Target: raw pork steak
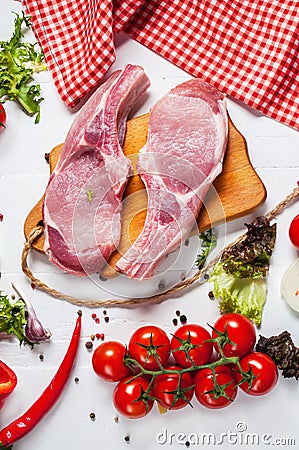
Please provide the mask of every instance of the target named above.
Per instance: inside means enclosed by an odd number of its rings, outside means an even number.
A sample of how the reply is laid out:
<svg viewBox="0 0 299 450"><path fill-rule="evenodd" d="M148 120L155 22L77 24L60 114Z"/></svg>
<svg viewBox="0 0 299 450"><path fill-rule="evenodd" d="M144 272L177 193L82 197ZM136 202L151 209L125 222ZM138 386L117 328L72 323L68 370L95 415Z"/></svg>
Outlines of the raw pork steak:
<svg viewBox="0 0 299 450"><path fill-rule="evenodd" d="M91 274L101 269L119 241L121 226L121 205L123 192L131 172L131 162L124 156L121 146L124 139L127 115L149 86L149 79L140 66L127 65L124 70L115 72L108 79L93 95L81 109L69 131L58 163L49 181L44 198L43 211L45 242L44 250L52 262L62 269L77 275Z"/></svg>
<svg viewBox="0 0 299 450"><path fill-rule="evenodd" d="M228 126L224 95L205 82L198 79L193 79L176 87L157 102L150 112L147 142L140 152L138 163L138 170L146 187L148 198L148 208L146 220L143 230L133 245L118 262L117 270L132 278L145 279L153 276L159 262L168 254L178 247L188 236L195 222L205 196L212 182L222 170L222 163L227 144L227 134Z"/></svg>

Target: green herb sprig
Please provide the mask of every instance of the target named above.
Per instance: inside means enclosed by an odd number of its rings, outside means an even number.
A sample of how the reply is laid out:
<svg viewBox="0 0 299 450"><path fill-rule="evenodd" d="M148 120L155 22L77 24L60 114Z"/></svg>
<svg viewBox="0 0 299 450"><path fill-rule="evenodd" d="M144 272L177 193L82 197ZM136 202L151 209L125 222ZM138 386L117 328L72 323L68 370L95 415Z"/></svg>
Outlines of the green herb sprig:
<svg viewBox="0 0 299 450"><path fill-rule="evenodd" d="M217 238L212 228L207 230L199 234L199 238L202 240L201 249L201 253L198 254L196 260L196 264L199 270L200 269L205 265L205 264L209 254L215 248L217 244Z"/></svg>
<svg viewBox="0 0 299 450"><path fill-rule="evenodd" d="M34 79L33 77L34 73L47 70L47 67L44 61L44 55L43 51L37 49L37 43L33 44L27 42L23 42L23 36L22 29L25 25L26 29L31 29L31 17L27 16L23 12L21 17L17 13L14 23L14 33L9 41L0 41L0 102L5 102L6 100L15 101L21 106L25 113L31 116L35 116L35 123L38 123L40 119L40 103L43 99L41 96L41 89L39 84L33 84Z"/></svg>

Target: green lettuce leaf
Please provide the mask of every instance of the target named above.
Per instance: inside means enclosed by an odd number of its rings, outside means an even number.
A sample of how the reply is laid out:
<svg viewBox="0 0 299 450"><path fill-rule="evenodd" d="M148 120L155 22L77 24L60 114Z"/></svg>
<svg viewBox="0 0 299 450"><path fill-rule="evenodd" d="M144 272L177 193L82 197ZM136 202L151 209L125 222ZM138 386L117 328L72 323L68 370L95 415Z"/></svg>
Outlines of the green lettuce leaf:
<svg viewBox="0 0 299 450"><path fill-rule="evenodd" d="M263 308L266 301L267 287L266 278L261 278L257 279L253 278L238 278L224 270L221 263L218 263L215 267L209 279L214 284L213 291L214 296L219 299L219 308L222 313L230 313L232 312L244 315L258 326L261 324Z"/></svg>
<svg viewBox="0 0 299 450"><path fill-rule="evenodd" d="M276 224L270 225L269 220L264 216L256 218L251 224L245 224L247 227L247 232L245 236L241 241L224 251L219 262L215 265L208 280L213 283L213 294L219 301L219 310L224 313L229 313L233 312L242 314L251 320L258 326L261 324L263 308L266 301L267 291L267 276L270 264L270 259L274 248L276 237Z"/></svg>

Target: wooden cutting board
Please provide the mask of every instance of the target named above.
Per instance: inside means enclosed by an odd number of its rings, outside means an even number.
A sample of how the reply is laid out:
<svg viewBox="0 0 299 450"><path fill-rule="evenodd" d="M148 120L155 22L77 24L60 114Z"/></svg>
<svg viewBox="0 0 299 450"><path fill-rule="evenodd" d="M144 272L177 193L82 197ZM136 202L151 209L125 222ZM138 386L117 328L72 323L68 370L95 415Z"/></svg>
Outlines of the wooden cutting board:
<svg viewBox="0 0 299 450"><path fill-rule="evenodd" d="M222 173L215 180L208 194L206 203L202 208L197 221L198 227L194 227L192 234L203 231L217 224L244 216L252 212L266 200L266 189L250 163L247 150L246 141L229 119L229 140ZM104 276L111 277L116 274L114 268L119 258L136 239L142 229L146 215L147 197L143 184L135 169L139 150L146 142L147 135L148 113L130 120L127 124L127 130L124 145L124 153L133 161L134 173L128 183L124 196L122 236L118 250L111 255L107 267L101 272ZM32 209L25 220L24 231L26 240L30 233L42 219L42 198ZM51 174L58 160L63 143L52 149L49 158L50 172ZM43 252L44 239L42 234L32 246L38 251Z"/></svg>

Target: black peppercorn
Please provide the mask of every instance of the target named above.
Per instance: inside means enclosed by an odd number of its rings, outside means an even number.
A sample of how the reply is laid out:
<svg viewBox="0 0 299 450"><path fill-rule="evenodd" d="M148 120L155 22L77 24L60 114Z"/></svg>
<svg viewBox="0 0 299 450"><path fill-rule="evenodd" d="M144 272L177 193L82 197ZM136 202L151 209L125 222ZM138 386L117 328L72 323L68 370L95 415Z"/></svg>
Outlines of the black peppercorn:
<svg viewBox="0 0 299 450"><path fill-rule="evenodd" d="M182 324L186 324L187 320L187 317L185 315L181 315L180 318L180 320Z"/></svg>

